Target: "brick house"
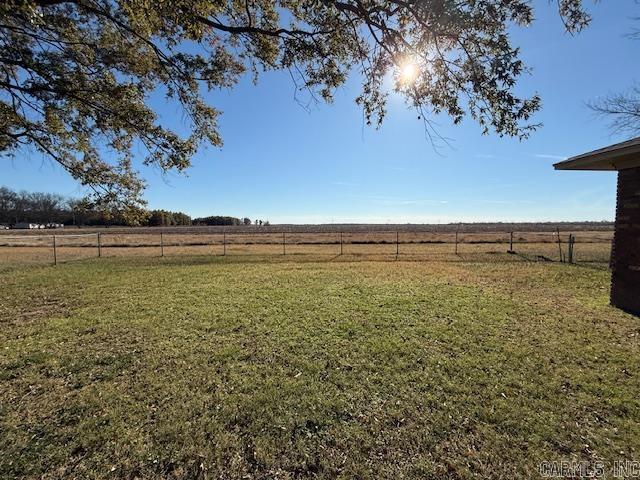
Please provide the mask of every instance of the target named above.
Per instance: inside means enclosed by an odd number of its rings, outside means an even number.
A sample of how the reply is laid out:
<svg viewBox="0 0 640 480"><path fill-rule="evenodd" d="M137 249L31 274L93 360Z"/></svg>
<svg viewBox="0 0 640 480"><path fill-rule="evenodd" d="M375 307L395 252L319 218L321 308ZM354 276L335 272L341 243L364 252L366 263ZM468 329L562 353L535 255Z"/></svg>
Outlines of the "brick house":
<svg viewBox="0 0 640 480"><path fill-rule="evenodd" d="M611 284L611 305L640 316L640 137L634 139L570 158L553 166L558 170L591 170L618 171L617 196L615 227L611 258L612 279Z"/></svg>

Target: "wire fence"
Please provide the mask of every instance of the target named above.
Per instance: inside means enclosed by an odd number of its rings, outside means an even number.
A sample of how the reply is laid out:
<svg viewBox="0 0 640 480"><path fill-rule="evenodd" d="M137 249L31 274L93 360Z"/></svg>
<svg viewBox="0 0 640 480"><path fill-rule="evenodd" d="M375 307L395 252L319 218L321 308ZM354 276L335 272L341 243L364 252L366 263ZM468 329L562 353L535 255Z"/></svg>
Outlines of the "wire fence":
<svg viewBox="0 0 640 480"><path fill-rule="evenodd" d="M608 263L611 251L612 231L550 232L439 232L386 231L286 232L225 232L183 233L151 231L147 233L109 233L0 235L0 263L59 263L96 257L202 255L230 256L235 255L310 255L349 258L394 257L398 259L410 259L456 261L484 260L501 261L549 261L573 263Z"/></svg>

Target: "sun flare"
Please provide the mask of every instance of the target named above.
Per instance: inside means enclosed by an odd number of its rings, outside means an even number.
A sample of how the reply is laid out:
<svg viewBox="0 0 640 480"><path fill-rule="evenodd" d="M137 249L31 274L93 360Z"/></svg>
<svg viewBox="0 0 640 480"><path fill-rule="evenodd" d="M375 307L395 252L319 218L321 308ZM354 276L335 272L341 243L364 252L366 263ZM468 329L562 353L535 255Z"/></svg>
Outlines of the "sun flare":
<svg viewBox="0 0 640 480"><path fill-rule="evenodd" d="M401 83L405 85L414 84L419 74L419 68L416 62L412 60L407 60L400 66L399 73L399 78Z"/></svg>

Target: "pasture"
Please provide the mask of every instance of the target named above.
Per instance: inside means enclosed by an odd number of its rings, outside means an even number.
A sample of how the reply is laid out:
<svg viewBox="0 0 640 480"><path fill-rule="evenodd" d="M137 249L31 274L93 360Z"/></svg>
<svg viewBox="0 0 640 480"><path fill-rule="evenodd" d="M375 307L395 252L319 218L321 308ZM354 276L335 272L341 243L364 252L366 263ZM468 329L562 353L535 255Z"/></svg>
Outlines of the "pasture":
<svg viewBox="0 0 640 480"><path fill-rule="evenodd" d="M4 264L0 283L0 478L373 478L539 478L539 462L564 460L603 461L608 470L616 459L637 459L640 448L640 326L638 319L608 306L609 274L605 263L583 266L546 262L458 262L372 261L320 256L184 256L106 257L53 266Z"/></svg>
<svg viewBox="0 0 640 480"><path fill-rule="evenodd" d="M214 256L271 256L302 255L321 256L326 260L338 258L345 260L397 258L405 260L472 261L571 261L586 263L603 263L609 261L613 232L606 223L596 230L593 224L569 224L573 230L555 233L545 224L493 225L473 224L465 227L446 225L396 225L392 231L389 226L379 225L342 226L339 230L330 226L220 227L194 227L71 229L61 231L51 230L9 230L0 232L0 265L42 264L80 260L96 257L139 257L199 255ZM569 241L574 245L569 254Z"/></svg>

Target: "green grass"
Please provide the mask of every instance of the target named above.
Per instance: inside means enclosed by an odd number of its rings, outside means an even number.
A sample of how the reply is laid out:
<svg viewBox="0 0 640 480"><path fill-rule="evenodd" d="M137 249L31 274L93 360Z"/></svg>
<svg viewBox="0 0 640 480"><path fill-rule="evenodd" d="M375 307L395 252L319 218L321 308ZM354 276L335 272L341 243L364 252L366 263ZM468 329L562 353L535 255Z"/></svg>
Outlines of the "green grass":
<svg viewBox="0 0 640 480"><path fill-rule="evenodd" d="M415 478L539 478L538 465L542 460L602 460L609 467L616 459L638 459L640 444L640 320L608 306L609 274L606 270L545 263L296 262L186 257L158 259L117 259L5 270L0 277L0 478Z"/></svg>

